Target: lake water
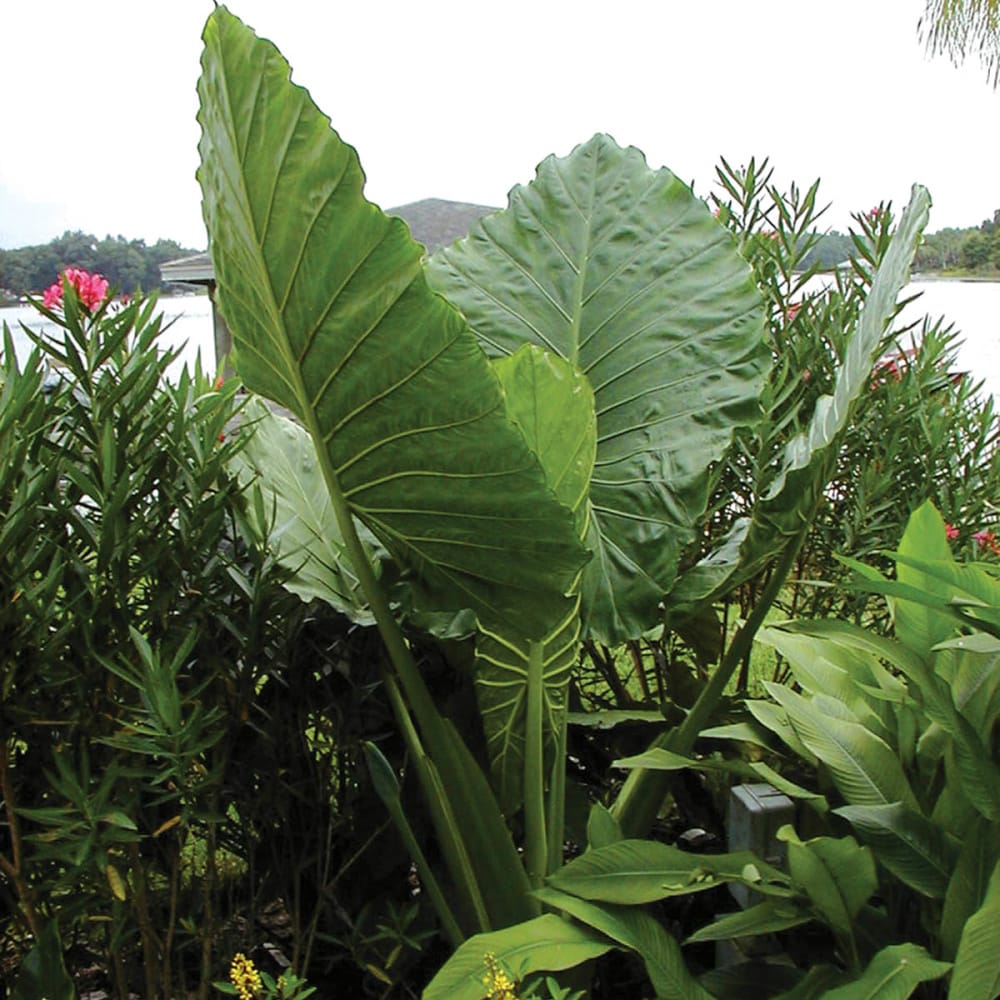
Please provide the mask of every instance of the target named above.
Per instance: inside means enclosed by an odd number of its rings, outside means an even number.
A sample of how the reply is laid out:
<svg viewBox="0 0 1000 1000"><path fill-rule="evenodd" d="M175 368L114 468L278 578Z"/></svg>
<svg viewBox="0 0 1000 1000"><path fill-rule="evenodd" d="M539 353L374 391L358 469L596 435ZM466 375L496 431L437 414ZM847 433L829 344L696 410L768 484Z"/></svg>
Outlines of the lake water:
<svg viewBox="0 0 1000 1000"><path fill-rule="evenodd" d="M905 290L907 296L918 293L922 296L903 311L901 323L916 321L926 314L936 319L942 315L959 330L964 342L959 351L959 366L984 382L984 390L993 394L1000 404L1000 282L979 282L946 280L924 281L916 280ZM171 325L163 336L164 345L185 347L176 365L191 364L200 351L203 365L211 371L216 368L210 301L206 295L164 298L159 302L162 312ZM15 336L15 346L19 354L29 349L29 342L20 332L20 323L24 322L35 330L50 325L29 306L0 308L0 321L8 324Z"/></svg>

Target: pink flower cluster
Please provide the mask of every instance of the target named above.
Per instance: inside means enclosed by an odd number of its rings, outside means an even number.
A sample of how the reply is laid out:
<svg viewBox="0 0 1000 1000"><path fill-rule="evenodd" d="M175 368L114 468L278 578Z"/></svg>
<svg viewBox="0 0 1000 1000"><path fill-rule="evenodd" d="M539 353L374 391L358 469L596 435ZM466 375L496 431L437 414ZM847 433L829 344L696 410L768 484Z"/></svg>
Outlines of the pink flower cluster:
<svg viewBox="0 0 1000 1000"><path fill-rule="evenodd" d="M995 556L1000 556L1000 543L992 530L984 529L973 534L973 538L980 550ZM950 541L956 540L959 536L959 529L946 522L945 524L946 538Z"/></svg>
<svg viewBox="0 0 1000 1000"><path fill-rule="evenodd" d="M66 269L61 278L46 289L43 296L43 305L50 309L62 307L63 289L62 277L73 287L82 305L89 311L93 311L108 297L109 283L104 277L98 274L91 274L83 269L72 267Z"/></svg>

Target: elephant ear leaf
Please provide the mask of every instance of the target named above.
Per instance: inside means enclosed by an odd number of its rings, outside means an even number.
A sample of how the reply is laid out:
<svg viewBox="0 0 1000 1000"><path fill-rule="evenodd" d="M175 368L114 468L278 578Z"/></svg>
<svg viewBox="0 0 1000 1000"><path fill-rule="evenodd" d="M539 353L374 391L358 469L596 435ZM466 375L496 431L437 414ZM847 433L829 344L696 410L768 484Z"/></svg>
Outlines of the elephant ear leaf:
<svg viewBox="0 0 1000 1000"><path fill-rule="evenodd" d="M503 812L511 815L521 804L525 755L526 725L531 687L536 683L542 707L541 720L545 773L549 773L554 762L565 710L569 675L576 662L580 627L578 599L541 640L541 664L535 678L530 644L518 631L482 630L477 639L476 687L488 746L493 781ZM526 345L513 355L494 362L507 396L509 410L523 430L528 441L538 455L559 500L574 512L579 536L585 537L589 513L588 490L597 445L593 395L586 379L569 363L532 345Z"/></svg>
<svg viewBox="0 0 1000 1000"><path fill-rule="evenodd" d="M511 191L508 209L478 221L467 238L435 254L426 266L431 283L460 308L490 354L510 354L527 341L562 356L585 373L595 393L598 428L597 458L589 495L592 509L587 545L595 554L582 581L583 618L588 635L608 643L636 637L657 623L659 603L673 584L681 551L693 539L708 502L707 468L728 448L734 427L754 422L769 360L762 341L763 313L749 268L705 204L667 169L651 170L637 148L621 148L609 137L599 134L564 158L549 157L539 167L534 181Z"/></svg>
<svg viewBox="0 0 1000 1000"><path fill-rule="evenodd" d="M909 205L902 215L891 244L877 270L856 327L849 338L843 362L837 372L833 393L819 398L808 427L788 442L776 477L756 503L749 521L738 521L717 552L710 555L678 580L667 601L672 621L676 621L762 570L811 520L834 469L838 450L860 396L869 389L871 370L886 327L896 312L897 297L909 280L910 266L928 219L931 201L927 189L915 184Z"/></svg>
<svg viewBox="0 0 1000 1000"><path fill-rule="evenodd" d="M374 620L349 559L311 440L300 424L275 413L257 398L247 405L245 431L251 435L246 445L230 460L243 487L260 491L260 502L249 504L252 528L289 573L284 586L306 602L319 597L358 624L373 625ZM359 532L370 562L377 567L384 552L376 539L362 528Z"/></svg>
<svg viewBox="0 0 1000 1000"><path fill-rule="evenodd" d="M538 462L507 414L500 384L461 313L427 286L421 265L422 251L401 220L389 217L362 196L364 177L355 151L340 139L304 89L290 83L288 64L272 44L261 39L221 6L207 20L200 82L201 164L199 174L221 309L233 334L236 367L247 386L290 410L310 433L339 524L358 518L418 581L424 610L471 609L484 624L514 623L533 638L541 635L569 606L565 595L586 557L569 510L555 500Z"/></svg>

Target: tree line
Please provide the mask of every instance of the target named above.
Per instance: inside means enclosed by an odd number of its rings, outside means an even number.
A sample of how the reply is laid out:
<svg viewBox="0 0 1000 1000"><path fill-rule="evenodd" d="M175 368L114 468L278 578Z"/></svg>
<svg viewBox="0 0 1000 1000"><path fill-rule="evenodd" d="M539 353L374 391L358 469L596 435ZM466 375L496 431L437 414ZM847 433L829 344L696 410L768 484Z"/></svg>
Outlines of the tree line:
<svg viewBox="0 0 1000 1000"><path fill-rule="evenodd" d="M131 294L138 290L150 291L161 287L160 265L165 262L199 252L183 246L174 240L160 239L150 246L143 240L109 235L99 241L94 235L77 231L67 232L45 244L0 251L0 297L16 298L29 293L38 293L51 284L65 268L73 266L102 274L119 292Z"/></svg>
<svg viewBox="0 0 1000 1000"><path fill-rule="evenodd" d="M1000 209L996 209L991 219L984 220L978 227L956 228L950 227L925 235L916 253L913 267L914 271L956 271L986 275L1000 271ZM803 268L815 265L822 269L831 269L845 262L855 249L852 237L834 230L821 235L802 262Z"/></svg>

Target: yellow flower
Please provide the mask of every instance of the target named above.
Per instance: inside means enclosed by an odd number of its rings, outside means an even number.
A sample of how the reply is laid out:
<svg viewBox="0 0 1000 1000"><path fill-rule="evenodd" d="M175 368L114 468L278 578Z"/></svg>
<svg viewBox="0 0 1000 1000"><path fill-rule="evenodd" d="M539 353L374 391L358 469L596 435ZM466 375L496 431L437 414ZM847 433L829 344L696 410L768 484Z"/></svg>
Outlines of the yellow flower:
<svg viewBox="0 0 1000 1000"><path fill-rule="evenodd" d="M486 953L484 959L487 971L483 979L483 985L488 989L484 1000L519 1000L517 992L517 983L511 979L493 953Z"/></svg>
<svg viewBox="0 0 1000 1000"><path fill-rule="evenodd" d="M263 989L263 984L252 960L248 959L243 953L237 953L232 960L230 968L230 980L236 989L240 1000L257 1000Z"/></svg>

